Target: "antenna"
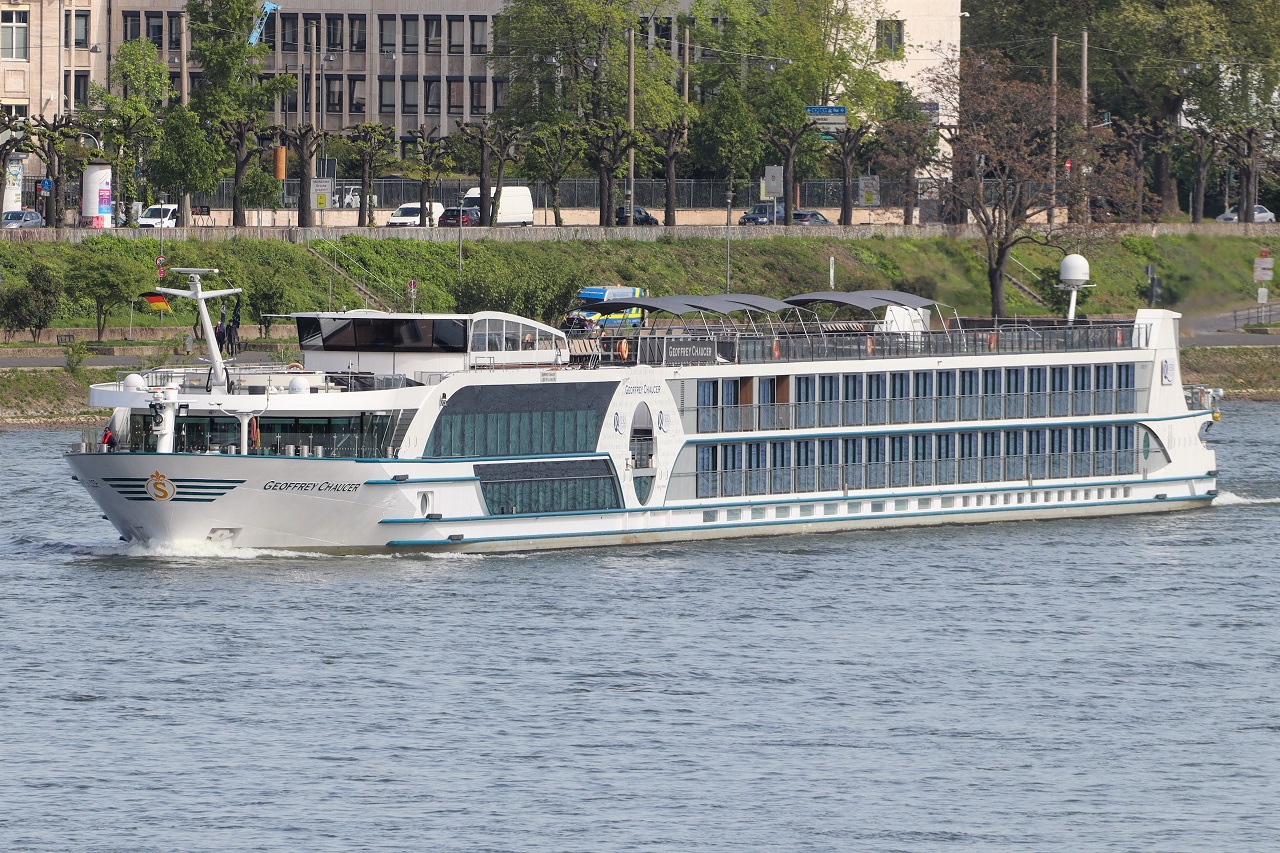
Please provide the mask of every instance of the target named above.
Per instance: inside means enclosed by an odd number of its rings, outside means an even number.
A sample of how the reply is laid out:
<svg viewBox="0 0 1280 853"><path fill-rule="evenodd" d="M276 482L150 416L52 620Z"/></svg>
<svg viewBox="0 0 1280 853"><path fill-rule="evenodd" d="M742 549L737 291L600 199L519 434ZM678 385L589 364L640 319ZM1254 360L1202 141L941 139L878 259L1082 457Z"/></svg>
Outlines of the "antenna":
<svg viewBox="0 0 1280 853"><path fill-rule="evenodd" d="M1069 254L1061 261L1059 274L1060 282L1055 288L1071 292L1067 319L1069 323L1074 323L1078 291L1083 288L1097 286L1089 283L1090 271L1088 261L1082 256L1078 254Z"/></svg>

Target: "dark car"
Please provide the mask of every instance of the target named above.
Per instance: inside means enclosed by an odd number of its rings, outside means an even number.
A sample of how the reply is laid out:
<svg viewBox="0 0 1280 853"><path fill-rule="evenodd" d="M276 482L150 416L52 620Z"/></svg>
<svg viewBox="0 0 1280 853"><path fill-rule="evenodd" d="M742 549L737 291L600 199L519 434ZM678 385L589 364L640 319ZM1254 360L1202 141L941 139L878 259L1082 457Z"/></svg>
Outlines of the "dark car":
<svg viewBox="0 0 1280 853"><path fill-rule="evenodd" d="M793 212L793 217L792 221L794 225L810 225L814 226L829 225L834 224L820 212L813 210L800 210Z"/></svg>
<svg viewBox="0 0 1280 853"><path fill-rule="evenodd" d="M767 202L758 202L739 219L739 225L743 226L750 225L771 225L781 223L785 216L785 205L778 203L772 203Z"/></svg>
<svg viewBox="0 0 1280 853"><path fill-rule="evenodd" d="M656 226L660 224L658 220L644 208L636 205L633 209L633 220L635 225L640 226ZM622 226L626 224L626 206L620 206L615 210L616 224Z"/></svg>
<svg viewBox="0 0 1280 853"><path fill-rule="evenodd" d="M446 227L473 226L479 225L480 217L480 212L478 208L467 207L463 208L452 207L444 209L438 220L438 227ZM458 222L461 217L461 223Z"/></svg>

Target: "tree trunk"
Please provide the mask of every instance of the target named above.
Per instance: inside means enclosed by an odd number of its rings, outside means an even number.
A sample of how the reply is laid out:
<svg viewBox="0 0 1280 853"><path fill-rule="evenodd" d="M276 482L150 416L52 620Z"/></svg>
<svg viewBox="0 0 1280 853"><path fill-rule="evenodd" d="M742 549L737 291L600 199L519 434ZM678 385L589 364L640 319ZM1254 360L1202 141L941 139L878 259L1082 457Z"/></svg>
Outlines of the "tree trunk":
<svg viewBox="0 0 1280 853"><path fill-rule="evenodd" d="M372 164L366 159L362 157L361 172L361 195L357 227L367 227L370 223L370 196L372 184Z"/></svg>
<svg viewBox="0 0 1280 853"><path fill-rule="evenodd" d="M314 137L314 129L308 125L297 132L299 161L299 190L297 202L297 227L314 227L315 222L314 211L311 205L312 182L315 176L315 166L313 141Z"/></svg>
<svg viewBox="0 0 1280 853"><path fill-rule="evenodd" d="M613 213L613 188L612 177L608 167L603 161L603 156L597 168L598 185L600 200L599 223L600 227L608 227L615 224Z"/></svg>
<svg viewBox="0 0 1280 853"><path fill-rule="evenodd" d="M913 169L908 167L905 178L905 187L903 209L903 224L909 226L915 223L916 198L918 193L918 180Z"/></svg>
<svg viewBox="0 0 1280 853"><path fill-rule="evenodd" d="M424 227L429 225L430 208L430 182L426 180L419 181L419 204L420 208L419 221L419 227Z"/></svg>
<svg viewBox="0 0 1280 853"><path fill-rule="evenodd" d="M233 217L232 226L237 227L247 227L247 218L245 206L240 194L248 170L251 154L247 140L242 136L238 141L234 161L233 190Z"/></svg>
<svg viewBox="0 0 1280 853"><path fill-rule="evenodd" d="M996 247L994 263L989 262L988 269L988 278L991 295L991 306L993 319L1000 319L1005 317L1007 313L1005 287L1004 283L1009 251L1008 247Z"/></svg>
<svg viewBox="0 0 1280 853"><path fill-rule="evenodd" d="M556 227L563 227L559 179L549 182L549 187L554 220Z"/></svg>
<svg viewBox="0 0 1280 853"><path fill-rule="evenodd" d="M842 151L841 159L842 167L842 185L841 206L839 224L846 226L852 225L852 214L854 198L854 183L856 164L851 153L847 151Z"/></svg>
<svg viewBox="0 0 1280 853"><path fill-rule="evenodd" d="M795 154L794 149L789 149L784 153L783 164L784 222L783 226L792 226L795 208L794 195L794 178Z"/></svg>
<svg viewBox="0 0 1280 853"><path fill-rule="evenodd" d="M677 176L676 165L678 154L673 145L669 145L664 158L664 169L665 187L664 226L671 227L676 226L676 184Z"/></svg>
<svg viewBox="0 0 1280 853"><path fill-rule="evenodd" d="M490 174L491 162L491 149L486 139L480 134L479 198L480 226L485 227L491 225L493 221Z"/></svg>

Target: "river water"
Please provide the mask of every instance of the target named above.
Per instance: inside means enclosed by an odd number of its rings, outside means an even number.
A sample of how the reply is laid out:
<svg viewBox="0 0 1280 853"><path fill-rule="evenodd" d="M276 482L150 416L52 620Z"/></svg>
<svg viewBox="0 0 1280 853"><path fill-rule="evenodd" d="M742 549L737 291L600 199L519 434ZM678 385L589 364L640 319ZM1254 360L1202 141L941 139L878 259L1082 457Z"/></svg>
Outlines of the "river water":
<svg viewBox="0 0 1280 853"><path fill-rule="evenodd" d="M78 432L0 431L0 542L0 849L28 851L429 850L508 851L981 850L1227 851L1280 849L1280 580L1274 548L1280 519L1280 404L1231 403L1214 431L1223 493L1213 508L1164 516L1006 524L501 557L321 557L282 552L148 551L120 544L58 458Z"/></svg>

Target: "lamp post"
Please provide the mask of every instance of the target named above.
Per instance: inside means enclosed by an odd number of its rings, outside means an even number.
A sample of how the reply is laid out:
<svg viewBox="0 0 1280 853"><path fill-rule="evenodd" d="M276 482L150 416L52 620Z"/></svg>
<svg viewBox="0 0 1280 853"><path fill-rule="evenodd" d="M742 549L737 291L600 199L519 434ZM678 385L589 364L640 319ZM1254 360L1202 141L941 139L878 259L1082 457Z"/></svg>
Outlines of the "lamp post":
<svg viewBox="0 0 1280 853"><path fill-rule="evenodd" d="M726 192L726 293L730 293L730 246L732 209L731 207L734 194L731 188L731 182Z"/></svg>
<svg viewBox="0 0 1280 853"><path fill-rule="evenodd" d="M462 247L462 235L465 194L459 197L457 212L458 244L458 272L461 277L463 260Z"/></svg>

